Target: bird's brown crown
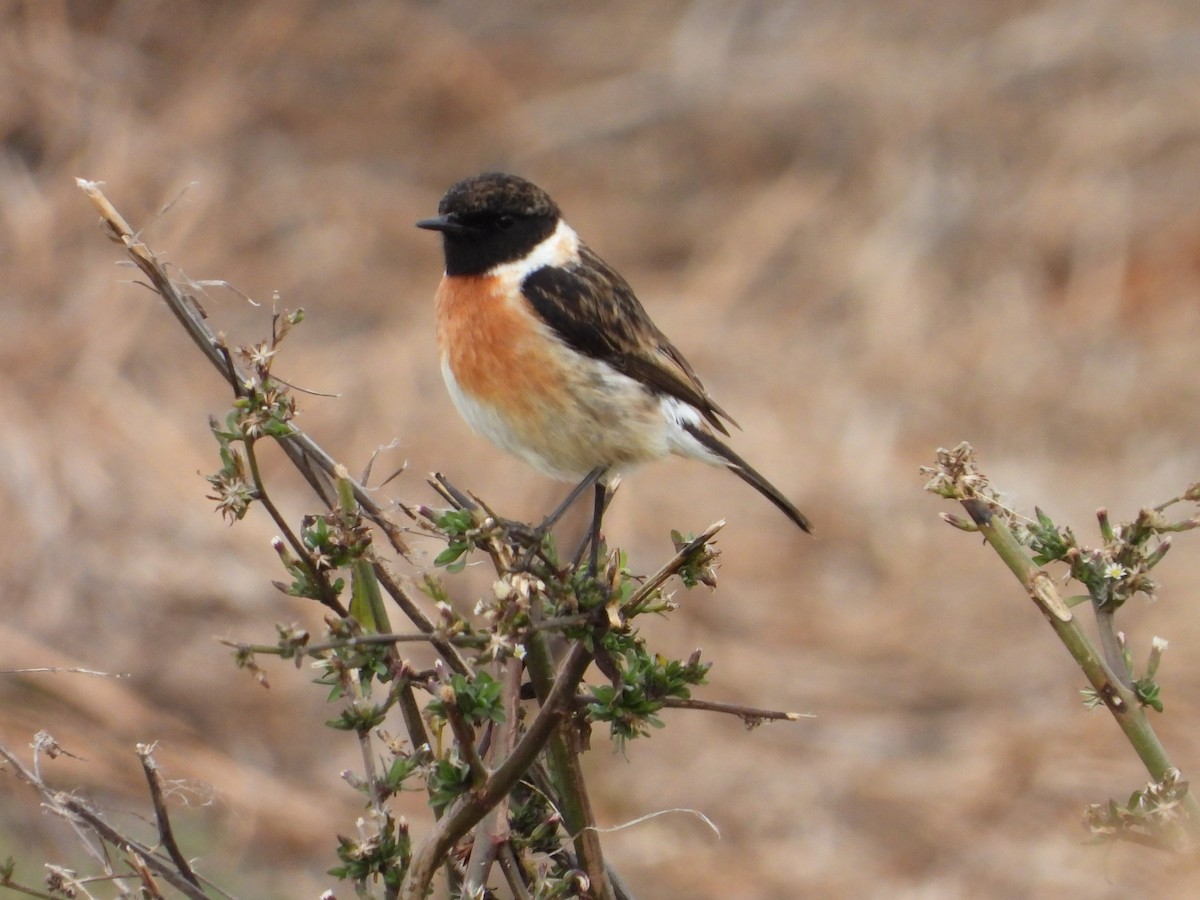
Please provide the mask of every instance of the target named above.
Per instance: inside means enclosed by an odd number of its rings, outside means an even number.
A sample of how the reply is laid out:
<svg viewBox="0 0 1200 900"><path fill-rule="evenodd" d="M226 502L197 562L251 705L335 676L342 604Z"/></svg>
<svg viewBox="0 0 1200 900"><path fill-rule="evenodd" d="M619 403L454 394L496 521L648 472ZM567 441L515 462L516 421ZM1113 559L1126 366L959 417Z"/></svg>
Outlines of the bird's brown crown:
<svg viewBox="0 0 1200 900"><path fill-rule="evenodd" d="M545 191L525 179L505 173L486 173L464 179L451 187L439 203L439 216L417 222L418 227L442 232L447 275L471 275L485 272L497 265L520 259L554 231L560 218L559 208Z"/></svg>

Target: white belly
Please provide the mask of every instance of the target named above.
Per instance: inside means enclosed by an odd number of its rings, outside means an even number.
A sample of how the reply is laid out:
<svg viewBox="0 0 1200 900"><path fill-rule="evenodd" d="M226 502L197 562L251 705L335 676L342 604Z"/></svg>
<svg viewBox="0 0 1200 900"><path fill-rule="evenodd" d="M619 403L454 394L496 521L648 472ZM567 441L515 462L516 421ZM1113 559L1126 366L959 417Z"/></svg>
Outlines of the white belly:
<svg viewBox="0 0 1200 900"><path fill-rule="evenodd" d="M674 398L657 397L640 383L595 360L583 358L563 374L559 404L542 408L536 417L517 419L464 393L447 361L443 360L442 369L448 391L464 419L478 433L552 478L575 482L599 466L617 473L626 472L641 464L674 453L716 464L724 463L706 450L683 427L684 423L702 427L702 417L693 407Z"/></svg>

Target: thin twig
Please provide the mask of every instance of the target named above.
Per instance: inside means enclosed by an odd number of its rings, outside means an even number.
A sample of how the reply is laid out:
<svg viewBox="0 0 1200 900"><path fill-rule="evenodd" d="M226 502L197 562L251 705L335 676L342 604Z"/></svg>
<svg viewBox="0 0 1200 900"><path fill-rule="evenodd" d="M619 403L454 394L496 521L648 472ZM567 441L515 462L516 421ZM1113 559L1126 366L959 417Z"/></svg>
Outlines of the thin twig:
<svg viewBox="0 0 1200 900"><path fill-rule="evenodd" d="M534 900L528 890L524 880L524 874L512 846L511 842L506 842L498 848L498 860L507 882L516 900Z"/></svg>
<svg viewBox="0 0 1200 900"><path fill-rule="evenodd" d="M55 894L50 894L12 880L8 880L0 878L0 885L9 889L30 897L41 898L41 900L62 900L63 895L61 893Z"/></svg>
<svg viewBox="0 0 1200 900"><path fill-rule="evenodd" d="M112 238L123 246L194 342L237 394L246 378L223 349L224 342L208 325L188 295L182 293L170 278L158 258L133 230L100 189L99 183L80 178L77 183L99 212ZM298 431L278 439L280 447L327 505L332 506L334 495L328 483L317 476L318 471L327 479L333 479L335 461L305 433ZM367 488L354 481L354 493L370 519L383 531L396 552L407 557L409 549L400 529L376 502Z"/></svg>
<svg viewBox="0 0 1200 900"><path fill-rule="evenodd" d="M417 605L408 591L404 589L399 578L384 561L377 559L371 563L380 584L399 606L402 611L419 630L430 635L430 641L449 666L456 672L466 675L470 674L471 669L465 658L444 636L437 634L436 626Z"/></svg>
<svg viewBox="0 0 1200 900"><path fill-rule="evenodd" d="M76 667L28 667L30 668L6 669L0 669L0 675L48 673L55 674L65 673L80 674L112 678L131 678L131 673L113 673Z"/></svg>
<svg viewBox="0 0 1200 900"><path fill-rule="evenodd" d="M450 726L462 757L469 767L472 780L472 789L479 789L486 783L488 776L487 768L479 754L474 730L464 717L458 705L458 701L453 686L444 683L437 692L442 702L445 717Z"/></svg>
<svg viewBox="0 0 1200 900"><path fill-rule="evenodd" d="M490 873L492 863L495 859L500 845L497 841L497 833L502 828L503 801L488 810L475 828L473 843L464 874L462 897L482 896Z"/></svg>
<svg viewBox="0 0 1200 900"><path fill-rule="evenodd" d="M687 698L667 697L660 700L663 708L686 709L715 712L737 716L742 719L748 727L754 727L766 721L798 721L805 718L817 718L813 714L764 709L735 703L709 701ZM595 702L598 698L590 694L580 694L577 699L577 703L582 706Z"/></svg>
<svg viewBox="0 0 1200 900"><path fill-rule="evenodd" d="M428 890L434 871L448 852L516 783L532 764L554 731L573 708L572 698L591 660L590 652L578 641L569 650L550 693L512 753L492 775L480 791L471 792L461 799L449 814L445 815L414 850L408 871L401 886L400 897L404 900L421 900Z"/></svg>
<svg viewBox="0 0 1200 900"><path fill-rule="evenodd" d="M1148 719L1137 697L1109 667L1097 651L1058 591L1052 578L1032 561L1024 547L984 499L968 495L960 501L985 539L1020 581L1077 663L1126 736L1155 781L1161 781L1168 771L1175 768ZM1185 827L1194 838L1200 838L1200 802L1192 792L1187 792L1181 801L1188 814L1185 819Z"/></svg>
<svg viewBox="0 0 1200 900"><path fill-rule="evenodd" d="M611 885L605 874L605 866L590 801L578 756L582 749L577 727L566 721L563 726L550 735L547 747L548 762L557 800L566 828L572 836L579 861L592 883L592 896L611 898ZM549 642L545 632L532 633L526 640L526 663L535 692L544 705L548 705L562 678L561 670L555 677ZM573 652L582 645L578 643L572 647Z"/></svg>
<svg viewBox="0 0 1200 900"><path fill-rule="evenodd" d="M125 853L137 854L148 867L187 897L197 900L210 900L205 892L175 871L167 860L160 859L151 848L115 830L80 800L66 793L54 790L44 783L36 772L26 768L16 756L0 744L0 757L7 762L18 778L30 784L39 792L47 809L71 823L78 832L83 828L90 830L105 844L115 847ZM97 857L108 873L116 875L102 855ZM98 848L93 848L90 841L85 839L84 844L94 856Z"/></svg>
<svg viewBox="0 0 1200 900"><path fill-rule="evenodd" d="M182 876L199 889L200 884L189 863L177 844L170 822L162 790L161 781L157 765L152 755L155 745L138 745L137 754L141 762L148 784L158 830L160 843L166 848L168 854Z"/></svg>
<svg viewBox="0 0 1200 900"><path fill-rule="evenodd" d="M344 619L349 614L334 593L325 572L317 566L308 547L297 536L271 498L262 478L255 449L256 439L247 438L244 443L245 453L250 473L255 489L255 499L262 504L275 524L280 530L305 571L311 583L317 585L319 596L318 601Z"/></svg>
<svg viewBox="0 0 1200 900"><path fill-rule="evenodd" d="M136 853L132 853L129 862L142 886L143 892L147 900L165 900L164 895L154 880L153 874Z"/></svg>
<svg viewBox="0 0 1200 900"><path fill-rule="evenodd" d="M677 573L679 569L695 551L710 541L726 524L725 520L720 520L707 527L703 532L677 551L675 555L662 566L656 573L646 580L622 607L621 613L626 619L636 615L652 593L660 587L668 578Z"/></svg>
<svg viewBox="0 0 1200 900"><path fill-rule="evenodd" d="M1091 596L1092 603L1097 625L1097 633L1101 649L1108 666L1126 688L1132 689L1133 683L1118 634L1115 622L1115 610L1111 602L1102 605L1095 596Z"/></svg>
<svg viewBox="0 0 1200 900"><path fill-rule="evenodd" d="M151 848L116 831L79 800L60 794L59 798L63 809L81 820L106 842L124 851L138 854L146 866L186 896L198 900L209 900L208 895L200 888L178 874L155 855Z"/></svg>
<svg viewBox="0 0 1200 900"><path fill-rule="evenodd" d="M489 638L482 634L395 633L355 635L325 642L309 644L296 651L312 658L331 650L348 649L364 646L390 645L406 643L433 643L444 642L454 647L477 649L484 647L489 643ZM591 617L585 614L572 614L547 619L528 630L533 631L557 632L587 624ZM280 645L251 643L214 636L218 643L239 651L267 655L277 655L282 652Z"/></svg>
<svg viewBox="0 0 1200 900"><path fill-rule="evenodd" d="M436 471L428 483L449 502L461 509L476 509L479 505L471 497L454 487L442 473Z"/></svg>
<svg viewBox="0 0 1200 900"><path fill-rule="evenodd" d="M506 796L482 819L475 831L475 840L465 873L464 886L468 892L486 885L492 863L501 847L509 847L508 808L508 796ZM516 743L520 702L520 691L523 668L520 660L510 657L493 664L500 668L504 717L488 751L490 767L495 768L508 757ZM506 870L504 875L511 881L512 875Z"/></svg>
<svg viewBox="0 0 1200 900"><path fill-rule="evenodd" d="M371 731L359 728L356 732L361 753L366 784L368 788L370 801L375 812L382 816L385 812L385 802L384 787L379 777L371 744ZM362 691L357 679L355 679L356 687L355 689L360 702L363 700Z"/></svg>

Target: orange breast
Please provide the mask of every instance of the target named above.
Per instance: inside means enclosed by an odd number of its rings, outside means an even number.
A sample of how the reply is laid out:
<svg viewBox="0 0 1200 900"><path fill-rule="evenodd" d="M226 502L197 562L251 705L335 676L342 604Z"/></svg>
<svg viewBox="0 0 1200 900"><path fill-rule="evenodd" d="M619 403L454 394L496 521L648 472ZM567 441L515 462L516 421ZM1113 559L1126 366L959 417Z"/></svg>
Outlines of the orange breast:
<svg viewBox="0 0 1200 900"><path fill-rule="evenodd" d="M597 466L624 469L676 450L660 396L640 382L622 374L604 362L570 350L536 314L512 283L510 275L503 273L499 276L444 277L437 293L437 331L442 363L453 400L471 428L551 477L575 481Z"/></svg>
<svg viewBox="0 0 1200 900"><path fill-rule="evenodd" d="M511 296L504 283L494 276L444 276L436 295L437 336L442 360L450 368L461 390L507 419L517 419L531 427L563 405L563 362L559 346L545 333L545 329L523 298Z"/></svg>

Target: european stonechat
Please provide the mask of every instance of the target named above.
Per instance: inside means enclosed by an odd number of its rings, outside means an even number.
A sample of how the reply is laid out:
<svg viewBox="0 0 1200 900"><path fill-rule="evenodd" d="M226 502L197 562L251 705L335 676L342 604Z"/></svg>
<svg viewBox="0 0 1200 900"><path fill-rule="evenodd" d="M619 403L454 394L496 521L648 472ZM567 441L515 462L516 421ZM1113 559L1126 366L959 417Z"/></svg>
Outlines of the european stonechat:
<svg viewBox="0 0 1200 900"><path fill-rule="evenodd" d="M627 282L580 239L545 191L528 181L510 174L490 173L467 178L452 186L440 201L437 216L417 222L418 227L442 233L446 269L436 294L436 330L443 376L457 408L473 429L550 477L575 481L600 471L611 475L672 453L730 469L766 497L806 533L811 523L783 494L715 435L729 435L725 423L737 424L711 397L684 356L653 323Z"/></svg>

